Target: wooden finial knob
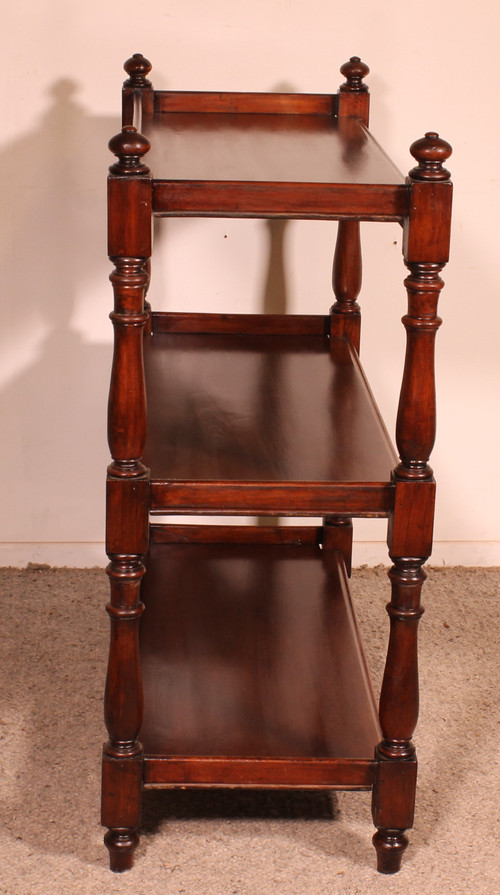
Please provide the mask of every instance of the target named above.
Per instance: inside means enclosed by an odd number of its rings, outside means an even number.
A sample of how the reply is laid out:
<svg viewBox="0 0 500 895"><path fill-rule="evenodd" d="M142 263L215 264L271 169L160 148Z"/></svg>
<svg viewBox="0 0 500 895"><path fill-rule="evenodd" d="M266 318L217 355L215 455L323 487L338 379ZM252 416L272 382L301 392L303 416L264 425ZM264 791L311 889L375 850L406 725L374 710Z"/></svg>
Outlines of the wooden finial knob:
<svg viewBox="0 0 500 895"><path fill-rule="evenodd" d="M136 53L124 63L124 68L129 77L124 83L125 87L143 88L151 86L151 82L145 77L151 72L152 65L142 54Z"/></svg>
<svg viewBox="0 0 500 895"><path fill-rule="evenodd" d="M369 67L356 56L352 56L348 62L341 66L340 71L346 77L346 81L339 88L341 92L367 92L369 87L361 82L369 73Z"/></svg>
<svg viewBox="0 0 500 895"><path fill-rule="evenodd" d="M441 139L437 133L433 132L427 132L424 137L418 140L413 143L410 148L410 153L418 162L418 166L412 169L409 173L410 179L421 181L443 181L450 179L450 173L447 169L443 168L443 163L449 158L452 153L452 148L449 143Z"/></svg>
<svg viewBox="0 0 500 895"><path fill-rule="evenodd" d="M142 156L146 154L150 148L150 143L142 134L138 133L136 128L132 126L125 126L120 133L110 139L108 146L112 153L118 157L118 162L113 164L109 170L111 174L118 175L144 175L149 173L149 169L141 160Z"/></svg>

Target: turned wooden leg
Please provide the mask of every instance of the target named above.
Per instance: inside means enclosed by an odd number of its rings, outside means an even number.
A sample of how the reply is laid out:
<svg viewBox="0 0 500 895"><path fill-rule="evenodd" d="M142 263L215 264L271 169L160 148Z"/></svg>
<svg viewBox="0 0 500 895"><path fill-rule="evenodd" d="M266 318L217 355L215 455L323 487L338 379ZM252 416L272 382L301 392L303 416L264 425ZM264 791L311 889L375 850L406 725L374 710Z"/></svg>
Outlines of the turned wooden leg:
<svg viewBox="0 0 500 895"><path fill-rule="evenodd" d="M109 829L104 838L104 842L109 851L110 861L110 869L114 872L122 872L132 868L134 852L139 843L139 836L136 830L120 829Z"/></svg>
<svg viewBox="0 0 500 895"><path fill-rule="evenodd" d="M376 751L377 777L373 792L373 821L378 830L373 839L378 859L378 870L383 873L394 873L400 869L402 855L408 843L404 831L413 825L417 768L415 749L411 740L418 716L418 687L417 628L423 609L420 603L420 593L425 576L420 559L396 559L389 573L392 584L392 598L387 608L391 621L388 651L380 700L380 721L383 738Z"/></svg>
<svg viewBox="0 0 500 895"><path fill-rule="evenodd" d="M103 748L102 777L102 824L109 828L104 840L110 855L110 868L119 873L132 867L134 851L139 842L138 829L140 825L141 812L143 751L137 737L142 719L142 689L138 645L138 627L143 608L139 598L139 588L144 568L138 557L114 557L108 568L111 585L111 601L107 608L111 622L111 632L105 703L105 719L110 739Z"/></svg>
<svg viewBox="0 0 500 895"><path fill-rule="evenodd" d="M377 852L377 871L384 874L393 874L400 870L402 856L408 845L408 840L402 831L396 830L379 830L374 835L372 840Z"/></svg>
<svg viewBox="0 0 500 895"><path fill-rule="evenodd" d="M404 832L413 825L417 768L417 764L413 751L413 759L389 759L381 754L379 746L376 755L379 761L377 782L373 794L373 820L378 829L372 840L377 853L377 870L382 873L391 874L400 871L402 856L408 845L408 840Z"/></svg>

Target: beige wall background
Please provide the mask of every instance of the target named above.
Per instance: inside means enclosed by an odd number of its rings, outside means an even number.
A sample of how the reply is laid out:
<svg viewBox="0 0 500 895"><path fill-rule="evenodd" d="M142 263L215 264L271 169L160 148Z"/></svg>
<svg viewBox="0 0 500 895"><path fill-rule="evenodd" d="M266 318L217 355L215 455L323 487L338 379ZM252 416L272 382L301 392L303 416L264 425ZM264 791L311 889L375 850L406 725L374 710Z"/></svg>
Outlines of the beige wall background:
<svg viewBox="0 0 500 895"><path fill-rule="evenodd" d="M438 437L432 463L439 483L434 564L500 565L499 387L499 305L498 238L500 233L499 130L496 60L500 14L493 0L474 5L422 0L416 5L393 0L347 4L330 0L252 0L251 4L226 0L125 0L79 4L61 0L10 5L4 19L1 163L3 211L0 220L2 267L2 315L0 363L0 418L2 422L2 512L0 522L0 564L36 562L81 565L103 564L104 480L108 458L105 417L111 353L109 262L106 256L105 177L111 159L106 142L119 128L122 64L133 52L142 52L153 62L152 80L157 88L335 92L342 80L338 67L355 53L371 68L372 130L404 173L412 164L408 145L428 130L436 130L455 147L449 163L455 184L453 243L440 308L444 323L438 335ZM270 226L260 221L185 221L163 221L150 297L157 307L244 311L263 309L271 246ZM389 428L393 428L402 367L404 334L400 320L406 304L400 230L395 224L362 226L364 253L362 357ZM323 313L332 302L330 276L336 224L295 221L284 228L282 249L286 310ZM356 526L356 562L385 562L384 524L363 522Z"/></svg>

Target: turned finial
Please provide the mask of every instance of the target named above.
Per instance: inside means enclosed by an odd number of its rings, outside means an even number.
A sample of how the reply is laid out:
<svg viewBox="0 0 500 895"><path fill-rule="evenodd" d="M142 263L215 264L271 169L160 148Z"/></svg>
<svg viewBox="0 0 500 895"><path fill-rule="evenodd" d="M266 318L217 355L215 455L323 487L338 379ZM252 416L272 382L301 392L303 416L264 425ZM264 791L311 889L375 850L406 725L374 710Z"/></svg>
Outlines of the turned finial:
<svg viewBox="0 0 500 895"><path fill-rule="evenodd" d="M146 77L151 70L152 66L150 62L141 53L136 53L124 63L124 69L129 77L124 83L123 87L141 88L150 87L151 83Z"/></svg>
<svg viewBox="0 0 500 895"><path fill-rule="evenodd" d="M141 157L147 153L150 148L150 143L143 135L139 133L135 127L129 125L122 128L121 132L110 139L108 146L112 153L118 157L118 162L113 164L109 170L111 174L118 175L144 175L149 173L149 168L142 162Z"/></svg>
<svg viewBox="0 0 500 895"><path fill-rule="evenodd" d="M449 158L452 153L452 148L450 144L440 138L436 132L427 132L424 137L416 141L411 145L410 150L411 155L418 161L418 166L412 169L409 173L410 179L420 181L443 181L450 179L450 173L447 169L443 168L443 163Z"/></svg>
<svg viewBox="0 0 500 895"><path fill-rule="evenodd" d="M352 56L348 62L341 66L340 71L346 77L346 81L338 88L342 92L368 92L368 87L362 81L369 73L369 67L356 56Z"/></svg>

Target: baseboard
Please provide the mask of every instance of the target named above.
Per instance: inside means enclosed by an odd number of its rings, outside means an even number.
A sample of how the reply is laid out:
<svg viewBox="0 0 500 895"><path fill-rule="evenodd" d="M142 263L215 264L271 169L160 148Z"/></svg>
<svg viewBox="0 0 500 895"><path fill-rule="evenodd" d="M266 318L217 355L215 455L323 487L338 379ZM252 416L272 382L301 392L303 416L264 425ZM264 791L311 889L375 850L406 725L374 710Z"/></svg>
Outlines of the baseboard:
<svg viewBox="0 0 500 895"><path fill-rule="evenodd" d="M35 543L0 543L0 567L25 568L29 565L42 566L83 568L107 566L107 559L102 542L39 542ZM438 566L500 567L500 541L436 541L429 565ZM359 541L354 543L353 552L353 565L357 567L364 565L371 567L382 564L387 566L390 562L384 541Z"/></svg>
<svg viewBox="0 0 500 895"><path fill-rule="evenodd" d="M26 568L28 565L41 566L80 568L105 567L108 562L102 542L31 542L21 543L0 543L0 567Z"/></svg>
<svg viewBox="0 0 500 895"><path fill-rule="evenodd" d="M428 562L429 566L437 566L500 567L500 541L495 541L435 541L432 554ZM371 567L382 564L386 566L390 564L386 544L381 541L364 541L353 543L353 567L364 565Z"/></svg>

